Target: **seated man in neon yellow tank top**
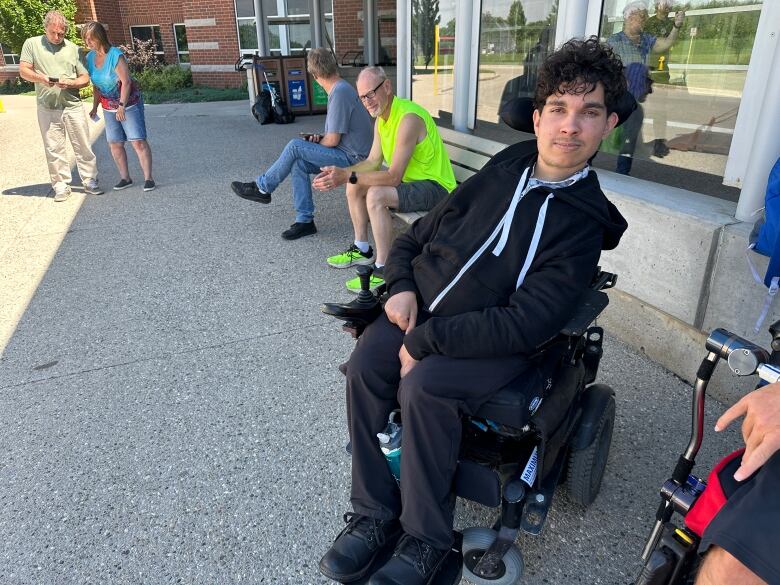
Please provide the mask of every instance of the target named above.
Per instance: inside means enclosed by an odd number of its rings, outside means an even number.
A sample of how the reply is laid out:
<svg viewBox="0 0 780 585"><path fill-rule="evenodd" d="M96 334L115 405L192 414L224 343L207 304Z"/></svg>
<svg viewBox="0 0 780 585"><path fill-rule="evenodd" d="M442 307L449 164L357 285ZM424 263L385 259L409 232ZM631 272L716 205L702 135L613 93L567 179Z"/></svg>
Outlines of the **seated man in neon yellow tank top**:
<svg viewBox="0 0 780 585"><path fill-rule="evenodd" d="M411 101L394 96L392 86L381 67L367 67L359 74L356 84L361 101L375 121L373 146L367 159L347 168L328 166L312 182L317 190L329 190L345 184L350 216L353 224L355 240L345 252L327 258L328 265L337 268L374 264L375 270L371 285L373 289L383 283L382 271L392 240L393 232L390 208L403 212L430 210L455 188L456 182L446 150L433 120L425 109ZM355 293L361 289L358 278L347 281L347 288ZM376 254L368 243L368 227L370 219L376 247Z"/></svg>

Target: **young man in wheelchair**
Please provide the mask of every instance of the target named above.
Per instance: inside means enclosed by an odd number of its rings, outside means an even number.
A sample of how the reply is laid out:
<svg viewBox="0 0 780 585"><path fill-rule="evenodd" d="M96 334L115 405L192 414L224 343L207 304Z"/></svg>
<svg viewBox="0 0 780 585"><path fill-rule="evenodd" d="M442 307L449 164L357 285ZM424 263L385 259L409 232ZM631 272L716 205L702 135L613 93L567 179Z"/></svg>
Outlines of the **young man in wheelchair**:
<svg viewBox="0 0 780 585"><path fill-rule="evenodd" d="M345 583L363 578L380 552L395 546L393 557L370 577L370 585L422 585L428 581L452 544L453 506L452 483L459 455L462 415L473 413L501 388L524 373L534 349L557 333L570 317L594 275L601 250L615 248L628 224L604 195L588 162L619 119L615 109L627 86L619 58L595 38L570 41L549 57L540 71L533 116L536 139L505 151L395 241L385 268L389 297L382 315L365 329L347 365L347 412L352 451L352 512L344 516L347 524L319 564L323 574ZM404 427L400 489L389 469L375 437L399 403Z"/></svg>

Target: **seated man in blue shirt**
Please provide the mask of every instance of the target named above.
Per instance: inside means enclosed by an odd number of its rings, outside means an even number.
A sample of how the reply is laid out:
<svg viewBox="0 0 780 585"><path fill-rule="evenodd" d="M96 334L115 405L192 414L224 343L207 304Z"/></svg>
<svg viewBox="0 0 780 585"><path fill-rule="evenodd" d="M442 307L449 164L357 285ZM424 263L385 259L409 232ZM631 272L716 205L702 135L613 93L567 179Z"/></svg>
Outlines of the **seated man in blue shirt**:
<svg viewBox="0 0 780 585"><path fill-rule="evenodd" d="M307 59L307 69L328 94L327 115L323 134L310 135L290 141L274 164L254 181L245 183L237 181L231 182L231 188L239 196L254 202L271 203L271 194L288 175L292 174L293 201L296 212L295 224L281 234L284 239L294 240L317 232L314 222L314 205L309 175L320 173L321 167L334 165L341 167L350 166L365 159L371 147L373 138L373 123L368 113L362 105L355 89L339 75L336 61L331 52L322 47L309 52Z"/></svg>

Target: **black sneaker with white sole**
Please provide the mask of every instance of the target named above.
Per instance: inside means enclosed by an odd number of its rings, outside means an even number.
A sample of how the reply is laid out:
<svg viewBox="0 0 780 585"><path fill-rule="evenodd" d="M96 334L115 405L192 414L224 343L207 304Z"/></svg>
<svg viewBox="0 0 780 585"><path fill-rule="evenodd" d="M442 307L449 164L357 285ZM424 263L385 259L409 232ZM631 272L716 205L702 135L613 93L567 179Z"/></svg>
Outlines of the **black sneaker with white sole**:
<svg viewBox="0 0 780 585"><path fill-rule="evenodd" d="M133 183L132 179L121 179L115 186L114 184L113 190L117 190L117 191L125 189L131 186Z"/></svg>
<svg viewBox="0 0 780 585"><path fill-rule="evenodd" d="M271 202L271 194L262 191L255 182L250 182L246 183L235 181L231 183L231 188L238 196L248 200L267 204Z"/></svg>
<svg viewBox="0 0 780 585"><path fill-rule="evenodd" d="M144 192L145 191L151 191L155 189L156 185L154 180L148 179L150 180L145 180L143 187Z"/></svg>

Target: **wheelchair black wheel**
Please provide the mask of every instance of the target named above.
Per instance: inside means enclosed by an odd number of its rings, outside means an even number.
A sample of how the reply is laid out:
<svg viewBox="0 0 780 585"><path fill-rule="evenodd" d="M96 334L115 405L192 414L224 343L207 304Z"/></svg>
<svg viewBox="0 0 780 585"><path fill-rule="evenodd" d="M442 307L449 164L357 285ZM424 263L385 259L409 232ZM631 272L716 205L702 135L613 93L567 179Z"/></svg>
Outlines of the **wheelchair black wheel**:
<svg viewBox="0 0 780 585"><path fill-rule="evenodd" d="M596 429L595 435L590 445L578 450L572 450L569 456L567 475L567 488L573 501L584 506L590 505L595 499L598 494L607 462L613 432L615 415L615 400L611 391L606 387L595 385L589 388L587 392L609 392L608 398L603 401L593 401L599 407L582 413L582 417L593 422Z"/></svg>
<svg viewBox="0 0 780 585"><path fill-rule="evenodd" d="M524 568L524 563L520 552L516 545L511 546L502 559L497 574L493 577L483 577L475 575L472 571L483 555L490 547L497 537L497 532L489 528L473 527L464 530L462 547L463 561L463 577L470 583L477 585L516 585L520 583Z"/></svg>

